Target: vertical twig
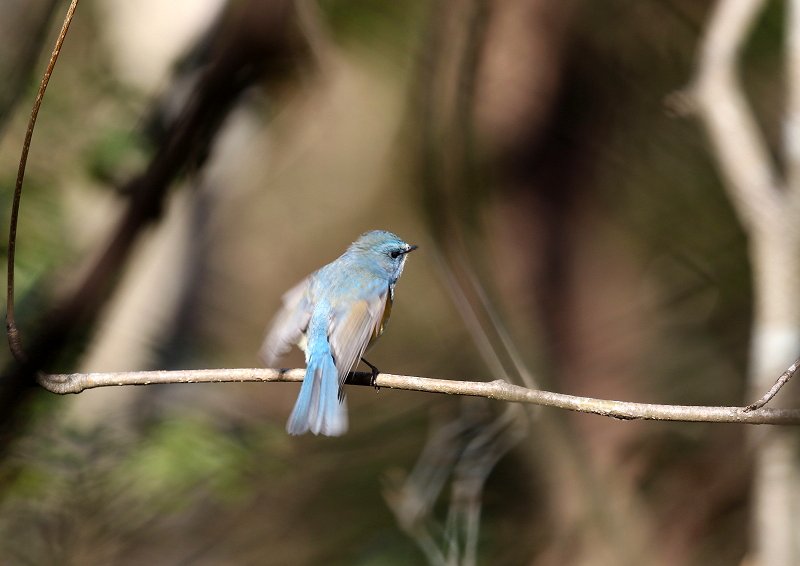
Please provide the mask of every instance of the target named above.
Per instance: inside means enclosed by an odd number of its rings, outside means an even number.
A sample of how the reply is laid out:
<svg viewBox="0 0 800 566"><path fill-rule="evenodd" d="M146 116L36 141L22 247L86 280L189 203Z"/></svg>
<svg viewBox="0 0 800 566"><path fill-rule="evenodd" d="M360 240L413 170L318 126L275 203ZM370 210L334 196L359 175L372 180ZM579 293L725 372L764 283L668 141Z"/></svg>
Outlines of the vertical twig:
<svg viewBox="0 0 800 566"><path fill-rule="evenodd" d="M41 81L30 116L20 158L11 211L7 258L7 303L6 322L9 345L13 355L19 362L25 358L16 322L14 309L15 261L16 236L20 203L24 177L28 155L39 110L45 93L78 4L78 0L71 0L63 23L46 69Z"/></svg>

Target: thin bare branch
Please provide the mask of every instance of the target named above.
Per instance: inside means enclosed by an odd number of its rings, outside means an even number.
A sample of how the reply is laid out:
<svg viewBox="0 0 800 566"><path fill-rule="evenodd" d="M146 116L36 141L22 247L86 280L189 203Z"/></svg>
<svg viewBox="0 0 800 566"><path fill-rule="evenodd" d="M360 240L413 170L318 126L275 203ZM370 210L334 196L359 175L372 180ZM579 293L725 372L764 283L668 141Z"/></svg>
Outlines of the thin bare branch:
<svg viewBox="0 0 800 566"><path fill-rule="evenodd" d="M757 401L745 407L745 411L751 411L759 409L766 405L794 375L800 365L800 359L798 359L784 372L779 377L771 388Z"/></svg>
<svg viewBox="0 0 800 566"><path fill-rule="evenodd" d="M488 382L451 380L380 373L374 385L385 388L455 395L477 396L502 401L540 405L628 420L645 420L757 424L800 425L800 409L780 409L764 408L748 411L741 407L723 406L691 406L639 403L582 397L525 388L500 380ZM243 368L239 369L213 369L193 370L39 375L39 384L48 391L59 394L78 393L88 389L111 386L193 383L232 382L301 382L305 374L305 369L273 369ZM354 371L348 377L348 384L370 386L371 373Z"/></svg>
<svg viewBox="0 0 800 566"><path fill-rule="evenodd" d="M18 172L12 204L12 208L9 229L9 236L7 258L7 301L6 322L9 345L12 353L17 360L22 360L24 356L15 319L14 306L14 288L16 235L20 202L27 159L38 114L46 89L60 53L62 46L71 23L79 0L72 0L68 9L49 61L38 90L30 116L19 162Z"/></svg>

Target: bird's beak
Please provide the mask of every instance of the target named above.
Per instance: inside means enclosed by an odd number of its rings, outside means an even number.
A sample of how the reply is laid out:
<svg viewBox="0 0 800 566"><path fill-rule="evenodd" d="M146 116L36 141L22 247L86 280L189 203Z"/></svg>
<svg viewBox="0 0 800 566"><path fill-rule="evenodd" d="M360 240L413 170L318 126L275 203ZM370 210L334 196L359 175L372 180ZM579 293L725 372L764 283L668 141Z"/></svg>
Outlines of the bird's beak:
<svg viewBox="0 0 800 566"><path fill-rule="evenodd" d="M405 252L406 254L411 252L417 249L419 247L416 245L410 245L408 249Z"/></svg>

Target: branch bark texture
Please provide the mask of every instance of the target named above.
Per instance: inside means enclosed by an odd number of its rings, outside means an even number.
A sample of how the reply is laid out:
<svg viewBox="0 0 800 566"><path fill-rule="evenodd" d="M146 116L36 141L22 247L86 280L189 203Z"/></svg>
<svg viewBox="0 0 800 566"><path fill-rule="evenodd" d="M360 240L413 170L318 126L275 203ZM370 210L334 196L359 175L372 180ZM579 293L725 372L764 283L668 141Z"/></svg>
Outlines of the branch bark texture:
<svg viewBox="0 0 800 566"><path fill-rule="evenodd" d="M500 380L487 382L442 379L380 373L375 384L383 388L455 395L475 396L502 401L545 406L627 420L644 420L786 425L800 425L800 409L761 408L754 410L729 406L694 406L639 403L582 397L522 387ZM39 384L48 391L58 394L78 393L93 388L115 386L190 383L245 382L301 382L305 375L305 369L274 369L240 368L236 369L215 369L102 373L44 374L39 377ZM371 373L353 372L348 376L347 384L370 386Z"/></svg>

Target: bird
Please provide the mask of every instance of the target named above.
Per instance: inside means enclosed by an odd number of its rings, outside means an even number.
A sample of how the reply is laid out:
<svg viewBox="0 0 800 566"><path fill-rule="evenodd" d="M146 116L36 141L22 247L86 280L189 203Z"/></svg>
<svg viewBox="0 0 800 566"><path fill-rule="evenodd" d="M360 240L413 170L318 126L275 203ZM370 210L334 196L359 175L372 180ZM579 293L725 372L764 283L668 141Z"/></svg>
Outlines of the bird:
<svg viewBox="0 0 800 566"><path fill-rule="evenodd" d="M348 418L343 385L348 374L361 360L371 367L373 385L379 370L363 358L364 353L383 333L390 316L394 299L395 286L403 271L408 254L419 247L407 243L394 233L383 230L373 230L364 233L351 244L341 256L313 273L283 295L281 309L275 317L265 338L260 353L268 367L273 367L277 359L296 345L305 353L306 371L299 394L286 426L287 433L298 436L309 431L316 435L340 436L348 430Z"/></svg>

